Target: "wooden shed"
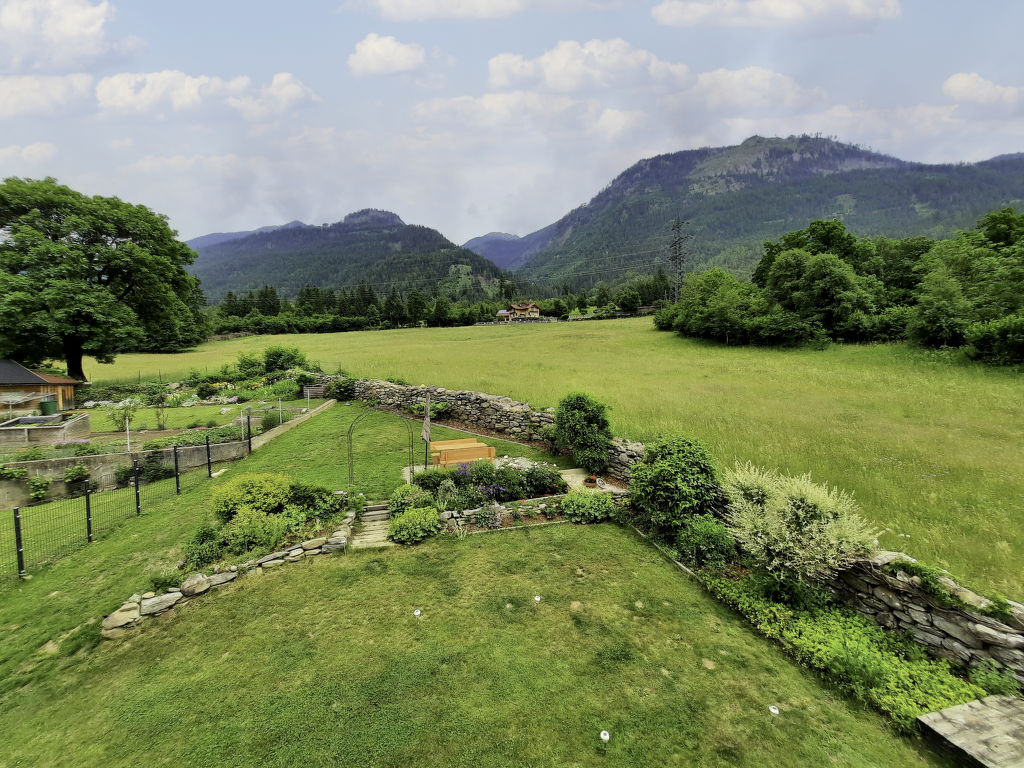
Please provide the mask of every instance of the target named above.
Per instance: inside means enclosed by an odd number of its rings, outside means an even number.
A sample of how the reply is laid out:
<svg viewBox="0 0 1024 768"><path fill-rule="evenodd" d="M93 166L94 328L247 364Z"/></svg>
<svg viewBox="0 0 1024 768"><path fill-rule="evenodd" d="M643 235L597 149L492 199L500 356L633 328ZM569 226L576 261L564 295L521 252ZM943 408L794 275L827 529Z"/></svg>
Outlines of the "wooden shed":
<svg viewBox="0 0 1024 768"><path fill-rule="evenodd" d="M34 372L12 360L0 360L0 407L5 406L9 409L27 410L40 408L42 400L56 400L58 409L65 410L73 408L75 403L75 388L80 382L70 378Z"/></svg>

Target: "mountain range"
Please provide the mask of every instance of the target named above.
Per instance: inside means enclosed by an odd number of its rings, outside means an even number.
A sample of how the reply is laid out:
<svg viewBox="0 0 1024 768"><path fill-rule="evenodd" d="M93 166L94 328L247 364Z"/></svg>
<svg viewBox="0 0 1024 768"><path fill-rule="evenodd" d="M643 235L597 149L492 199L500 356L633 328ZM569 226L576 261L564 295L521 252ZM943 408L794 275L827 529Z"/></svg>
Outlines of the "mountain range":
<svg viewBox="0 0 1024 768"><path fill-rule="evenodd" d="M208 234L188 242L200 255L192 269L212 297L269 283L293 295L305 284L344 289L365 280L376 288L393 283L402 291L415 287L428 290L440 281L457 277L463 295L488 295L504 271L513 272L518 286L586 288L600 281L614 283L634 272L648 272L666 263L671 221L678 218L686 222L690 268L713 264L747 275L760 258L761 244L819 218L838 218L858 235L900 237L919 235L942 237L973 226L987 211L1024 202L1024 153L998 156L984 162L937 165L910 162L819 136L768 138L755 136L735 146L686 150L641 160L616 177L590 201L527 236L496 232L472 239L459 248L434 229L406 224L395 214L367 209L332 225L312 226L297 222L245 232Z"/></svg>
<svg viewBox="0 0 1024 768"><path fill-rule="evenodd" d="M208 234L187 242L200 255L189 270L201 280L204 293L217 300L228 291L241 292L270 284L287 296L295 296L304 285L350 290L364 282L383 294L393 285L405 293L414 288L429 291L441 281L449 281L453 297L476 298L492 294L502 273L496 265L473 252L457 246L435 230L423 226L409 225L393 212L367 209L350 214L336 224L312 225L297 222L245 232Z"/></svg>

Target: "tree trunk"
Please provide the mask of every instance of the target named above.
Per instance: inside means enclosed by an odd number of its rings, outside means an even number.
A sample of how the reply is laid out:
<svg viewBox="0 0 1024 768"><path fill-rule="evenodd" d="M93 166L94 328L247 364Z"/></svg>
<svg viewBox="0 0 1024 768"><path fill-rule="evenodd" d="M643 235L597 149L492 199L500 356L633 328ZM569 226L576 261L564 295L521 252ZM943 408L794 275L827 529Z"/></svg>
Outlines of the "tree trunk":
<svg viewBox="0 0 1024 768"><path fill-rule="evenodd" d="M82 343L80 339L73 337L64 337L63 344L64 356L67 368L67 373L69 377L82 381L86 381L82 363L83 357Z"/></svg>

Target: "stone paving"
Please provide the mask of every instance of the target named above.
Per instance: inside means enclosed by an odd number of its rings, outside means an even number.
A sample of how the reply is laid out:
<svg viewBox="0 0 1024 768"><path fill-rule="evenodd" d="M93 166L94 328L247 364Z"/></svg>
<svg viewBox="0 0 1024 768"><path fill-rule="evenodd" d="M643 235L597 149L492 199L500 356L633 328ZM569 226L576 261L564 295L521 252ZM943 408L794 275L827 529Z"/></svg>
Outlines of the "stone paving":
<svg viewBox="0 0 1024 768"><path fill-rule="evenodd" d="M962 705L922 716L918 719L925 737L941 749L954 756L960 764L972 768L1024 768L1024 699L1008 696L991 696Z"/></svg>
<svg viewBox="0 0 1024 768"><path fill-rule="evenodd" d="M374 507L368 507L364 513L360 523L356 525L357 530L353 533L349 548L353 550L373 548L378 548L396 546L387 539L387 530L390 513L384 505L379 505Z"/></svg>

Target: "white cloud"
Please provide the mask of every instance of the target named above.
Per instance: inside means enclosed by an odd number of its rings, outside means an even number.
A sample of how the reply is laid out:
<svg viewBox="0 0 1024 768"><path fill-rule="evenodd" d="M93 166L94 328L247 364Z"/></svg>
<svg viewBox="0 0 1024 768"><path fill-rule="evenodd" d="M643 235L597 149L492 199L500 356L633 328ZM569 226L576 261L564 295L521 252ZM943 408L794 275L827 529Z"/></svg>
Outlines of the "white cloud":
<svg viewBox="0 0 1024 768"><path fill-rule="evenodd" d="M651 83L681 84L689 74L686 65L666 62L646 50L634 48L625 40L618 38L608 40L591 40L584 44L574 41L561 41L552 49L534 59L527 59L517 54L504 53L494 57L488 62L490 87L500 89L538 82L548 89L559 92L572 92L587 88L603 88Z"/></svg>
<svg viewBox="0 0 1024 768"><path fill-rule="evenodd" d="M944 93L957 102L989 106L1014 107L1024 102L1024 87L999 85L987 79L976 73L958 73L947 78L942 87Z"/></svg>
<svg viewBox="0 0 1024 768"><path fill-rule="evenodd" d="M278 115L290 109L319 100L316 94L291 73L276 73L269 84L256 91L249 77L242 76L227 80L213 76L191 76L176 69L150 73L124 73L104 78L96 85L96 98L102 111L112 114L140 114L169 108L172 112L192 111L209 106L225 106L237 110L247 121L259 121Z"/></svg>
<svg viewBox="0 0 1024 768"><path fill-rule="evenodd" d="M355 51L348 57L348 67L355 76L387 75L416 70L426 62L426 52L423 47L416 44L402 44L392 36L382 36L375 33L370 33L356 45Z"/></svg>
<svg viewBox="0 0 1024 768"><path fill-rule="evenodd" d="M249 77L238 77L229 81L209 76L190 76L180 70L165 70L160 72L144 73L123 73L101 79L96 86L96 95L100 108L106 111L128 113L139 113L169 107L175 112L199 108L208 99L241 95L251 87Z"/></svg>
<svg viewBox="0 0 1024 768"><path fill-rule="evenodd" d="M0 167L7 173L9 165L17 167L28 165L33 165L52 159L56 154L57 148L54 144L46 142L37 142L25 146L15 145L0 148Z"/></svg>
<svg viewBox="0 0 1024 768"><path fill-rule="evenodd" d="M403 21L417 21L440 18L455 18L488 19L505 17L523 11L527 4L526 0L370 0L370 5L379 11L382 16L388 19Z"/></svg>
<svg viewBox="0 0 1024 768"><path fill-rule="evenodd" d="M680 95L683 103L696 102L706 109L717 111L738 111L788 109L802 107L824 98L825 94L819 89L804 89L792 77L759 67L750 67L737 70L720 69L699 74L692 88Z"/></svg>
<svg viewBox="0 0 1024 768"><path fill-rule="evenodd" d="M85 74L74 74L65 76L25 75L0 76L0 118L8 118L34 114L51 114L89 98L91 94L92 76Z"/></svg>
<svg viewBox="0 0 1024 768"><path fill-rule="evenodd" d="M248 121L256 121L282 114L290 109L320 101L319 97L296 77L290 73L279 73L274 75L270 84L261 88L258 95L232 96L227 99L228 105L239 110Z"/></svg>
<svg viewBox="0 0 1024 768"><path fill-rule="evenodd" d="M111 55L130 50L138 44L132 39L113 43L107 37L105 27L114 15L114 7L107 1L93 3L86 0L0 0L0 69L11 72L68 70L82 67Z"/></svg>
<svg viewBox="0 0 1024 768"><path fill-rule="evenodd" d="M665 0L652 9L651 14L657 23L668 26L681 27L701 26L752 27L796 26L822 23L857 29L877 22L897 18L901 13L900 0Z"/></svg>
<svg viewBox="0 0 1024 768"><path fill-rule="evenodd" d="M648 116L641 110L621 110L608 108L603 110L597 120L590 129L592 133L606 140L612 140L629 133L644 125Z"/></svg>

